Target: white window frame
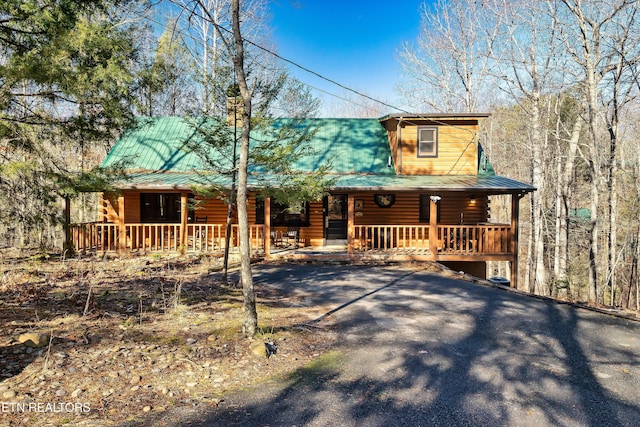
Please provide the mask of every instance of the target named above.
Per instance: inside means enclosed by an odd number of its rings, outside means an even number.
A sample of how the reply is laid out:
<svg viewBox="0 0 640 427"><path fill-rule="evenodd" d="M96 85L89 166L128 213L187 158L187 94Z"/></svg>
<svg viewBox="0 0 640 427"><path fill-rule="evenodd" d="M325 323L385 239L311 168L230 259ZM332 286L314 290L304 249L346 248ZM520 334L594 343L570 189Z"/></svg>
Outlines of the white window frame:
<svg viewBox="0 0 640 427"><path fill-rule="evenodd" d="M417 137L418 141L417 145L417 153L418 157L437 157L438 153L438 128L435 126L420 126L417 130ZM420 139L423 135L423 131L433 131L433 139ZM432 144L431 150L423 150L423 146L423 145Z"/></svg>

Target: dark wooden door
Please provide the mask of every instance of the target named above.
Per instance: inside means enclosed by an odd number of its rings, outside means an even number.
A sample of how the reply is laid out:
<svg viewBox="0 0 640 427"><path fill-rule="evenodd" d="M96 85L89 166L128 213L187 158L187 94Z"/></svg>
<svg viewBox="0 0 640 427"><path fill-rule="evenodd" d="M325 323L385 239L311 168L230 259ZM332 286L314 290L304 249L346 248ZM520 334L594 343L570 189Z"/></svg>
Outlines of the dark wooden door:
<svg viewBox="0 0 640 427"><path fill-rule="evenodd" d="M347 211L348 207L346 194L336 194L334 195L330 195L325 198L325 220L325 236L326 240L342 240L347 239Z"/></svg>

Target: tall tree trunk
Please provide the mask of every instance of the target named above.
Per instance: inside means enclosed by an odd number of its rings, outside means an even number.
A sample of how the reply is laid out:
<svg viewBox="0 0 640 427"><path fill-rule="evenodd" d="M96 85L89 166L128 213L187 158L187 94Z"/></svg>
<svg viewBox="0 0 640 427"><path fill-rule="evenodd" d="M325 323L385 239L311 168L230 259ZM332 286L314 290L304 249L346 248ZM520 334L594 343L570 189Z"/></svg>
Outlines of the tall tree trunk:
<svg viewBox="0 0 640 427"><path fill-rule="evenodd" d="M533 259L533 287L532 291L543 296L547 294L546 275L544 260L544 213L543 198L545 191L545 187L543 157L544 153L542 133L541 132L541 117L539 96L532 96L531 114L532 128L532 157L533 161L532 174L532 184L538 190L530 196L533 198L532 209L533 247L534 254Z"/></svg>
<svg viewBox="0 0 640 427"><path fill-rule="evenodd" d="M590 233L589 246L589 302L597 302L598 292L598 268L597 264L598 252L598 237L599 233L598 220L599 191L598 180L597 176L599 174L594 165L594 159L590 162L593 175L591 189L591 214L589 228Z"/></svg>
<svg viewBox="0 0 640 427"><path fill-rule="evenodd" d="M237 199L241 265L241 274L244 302L244 310L243 333L247 336L255 335L257 328L256 298L251 268L248 211L248 193L247 189L250 136L252 103L252 96L247 83L244 67L244 41L240 31L239 0L232 0L232 22L235 51L233 58L234 67L244 106L242 114L242 126L238 170L238 180Z"/></svg>
<svg viewBox="0 0 640 427"><path fill-rule="evenodd" d="M610 291L610 305L614 306L614 300L616 283L615 272L616 268L617 246L617 204L618 200L615 191L617 184L617 180L616 149L616 131L610 126L610 150L608 162L607 181L608 221L607 275L607 286Z"/></svg>
<svg viewBox="0 0 640 427"><path fill-rule="evenodd" d="M555 280L559 282L566 282L568 279L569 233L570 213L571 199L573 192L575 161L577 152L578 144L584 121L581 117L576 117L569 140L569 147L565 159L561 156L557 156L557 170L558 176L556 189L556 233L554 267L554 272ZM557 126L557 132L559 140L561 133L560 126ZM564 151L563 147L558 146L558 154Z"/></svg>

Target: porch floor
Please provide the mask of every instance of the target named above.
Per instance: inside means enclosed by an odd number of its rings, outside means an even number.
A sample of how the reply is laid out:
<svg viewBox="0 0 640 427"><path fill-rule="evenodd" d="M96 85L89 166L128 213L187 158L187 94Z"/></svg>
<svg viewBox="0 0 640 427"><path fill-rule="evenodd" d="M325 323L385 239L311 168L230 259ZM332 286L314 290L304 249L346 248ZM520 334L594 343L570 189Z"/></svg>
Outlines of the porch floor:
<svg viewBox="0 0 640 427"><path fill-rule="evenodd" d="M372 260L383 261L420 261L433 260L432 256L426 253L412 253L404 250L356 251L350 256L346 245L330 245L326 246L314 246L295 248L277 248L271 250L270 258L277 260L297 260L320 261L326 262L333 261Z"/></svg>

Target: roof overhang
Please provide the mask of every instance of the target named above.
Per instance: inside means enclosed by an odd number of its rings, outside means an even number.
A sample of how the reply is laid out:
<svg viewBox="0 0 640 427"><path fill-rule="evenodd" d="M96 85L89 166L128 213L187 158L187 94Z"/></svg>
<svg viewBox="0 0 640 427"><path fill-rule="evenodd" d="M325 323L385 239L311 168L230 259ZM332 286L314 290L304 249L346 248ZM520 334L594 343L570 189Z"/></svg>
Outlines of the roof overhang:
<svg viewBox="0 0 640 427"><path fill-rule="evenodd" d="M450 120L463 120L474 119L487 118L491 115L488 113L396 113L392 114L388 114L378 119L382 122L392 119L399 120L401 119L406 120L435 120L439 119Z"/></svg>
<svg viewBox="0 0 640 427"><path fill-rule="evenodd" d="M336 183L328 190L345 192L352 191L405 192L476 192L480 194L524 194L535 191L535 187L510 178L494 175L442 175L423 176L405 175L368 175L364 174L356 175L327 175L334 178ZM192 172L156 172L131 172L127 179L113 184L117 188L123 190L170 191L181 191L190 190L195 186L202 186L215 185L222 187L229 187L231 183L219 176ZM263 179L250 175L248 184L249 188L254 190L263 186Z"/></svg>

